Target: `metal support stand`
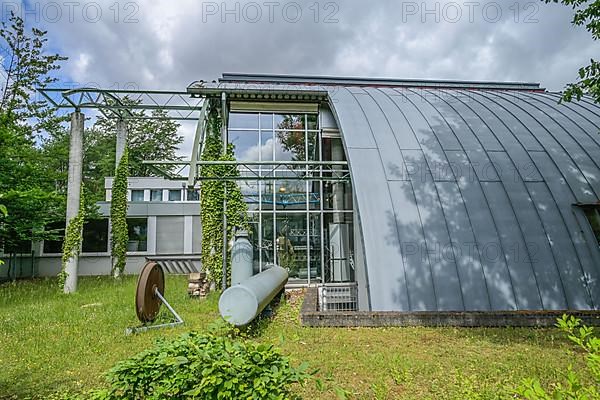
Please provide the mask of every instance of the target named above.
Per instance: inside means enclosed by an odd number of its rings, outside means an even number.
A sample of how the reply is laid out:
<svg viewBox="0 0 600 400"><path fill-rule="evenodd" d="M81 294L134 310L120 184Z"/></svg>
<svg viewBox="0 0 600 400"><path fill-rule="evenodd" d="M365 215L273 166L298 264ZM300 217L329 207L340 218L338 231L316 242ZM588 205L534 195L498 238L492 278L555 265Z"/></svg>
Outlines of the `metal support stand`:
<svg viewBox="0 0 600 400"><path fill-rule="evenodd" d="M159 288L155 288L154 293L167 308L172 314L176 321L169 323L154 325L146 325L138 327L134 327L126 328L125 333L127 335L138 333L145 332L152 329L171 328L183 324L184 322L183 320L162 295L158 289Z"/></svg>

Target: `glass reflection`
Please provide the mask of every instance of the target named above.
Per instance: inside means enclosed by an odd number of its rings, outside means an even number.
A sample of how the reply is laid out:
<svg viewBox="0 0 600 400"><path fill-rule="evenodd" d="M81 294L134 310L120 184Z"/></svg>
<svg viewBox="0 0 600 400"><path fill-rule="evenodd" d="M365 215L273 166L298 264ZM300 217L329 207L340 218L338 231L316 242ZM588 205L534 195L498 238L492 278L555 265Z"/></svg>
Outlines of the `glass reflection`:
<svg viewBox="0 0 600 400"><path fill-rule="evenodd" d="M234 144L234 154L237 160L242 161L259 161L259 154L260 150L258 144L258 131L229 131L229 143Z"/></svg>
<svg viewBox="0 0 600 400"><path fill-rule="evenodd" d="M230 113L229 116L228 125L229 129L259 129L258 122L258 114L252 113Z"/></svg>

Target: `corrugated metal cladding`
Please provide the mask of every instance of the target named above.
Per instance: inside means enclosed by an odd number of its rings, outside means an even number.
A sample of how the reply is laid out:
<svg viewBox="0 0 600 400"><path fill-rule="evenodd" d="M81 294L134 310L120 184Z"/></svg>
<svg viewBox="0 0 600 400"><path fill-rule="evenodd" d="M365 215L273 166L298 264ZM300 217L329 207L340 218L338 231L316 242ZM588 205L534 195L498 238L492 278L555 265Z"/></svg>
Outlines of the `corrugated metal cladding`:
<svg viewBox="0 0 600 400"><path fill-rule="evenodd" d="M371 310L434 311L600 309L600 249L583 212L574 203L597 203L600 197L600 108L587 100L558 105L559 95L540 91L385 88L348 86L330 90L330 101L346 146L364 241L363 245L368 281Z"/></svg>

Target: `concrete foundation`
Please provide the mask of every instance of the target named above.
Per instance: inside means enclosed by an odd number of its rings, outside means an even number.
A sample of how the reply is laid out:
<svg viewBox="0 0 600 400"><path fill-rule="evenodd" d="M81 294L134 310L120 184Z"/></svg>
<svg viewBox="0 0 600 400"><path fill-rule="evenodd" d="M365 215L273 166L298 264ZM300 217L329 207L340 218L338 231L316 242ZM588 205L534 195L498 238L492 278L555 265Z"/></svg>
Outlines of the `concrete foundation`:
<svg viewBox="0 0 600 400"><path fill-rule="evenodd" d="M468 327L554 327L556 320L564 314L572 315L581 319L585 325L600 326L600 311L494 311L472 312L399 312L392 311L384 312L374 312L362 311L352 312L318 311L318 291L316 287L307 288L300 316L302 325L310 327L399 327L418 326L441 327L445 326Z"/></svg>

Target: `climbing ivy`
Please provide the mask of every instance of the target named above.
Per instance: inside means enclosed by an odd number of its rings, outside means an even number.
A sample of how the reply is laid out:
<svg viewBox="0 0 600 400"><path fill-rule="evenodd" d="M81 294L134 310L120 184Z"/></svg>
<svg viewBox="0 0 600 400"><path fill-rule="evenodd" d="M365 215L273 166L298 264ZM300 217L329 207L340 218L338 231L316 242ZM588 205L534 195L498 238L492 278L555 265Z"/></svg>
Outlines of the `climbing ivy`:
<svg viewBox="0 0 600 400"><path fill-rule="evenodd" d="M84 187L82 183L80 194L80 200L78 212L76 216L70 220L65 232L62 248L62 261L61 270L58 276L59 287L63 289L68 275L66 271L66 266L69 260L79 255L82 242L82 236L85 214L85 202Z"/></svg>
<svg viewBox="0 0 600 400"><path fill-rule="evenodd" d="M129 239L128 235L127 214L127 207L128 169L128 150L126 147L117 167L112 187L111 208L110 212L111 218L111 234L112 238L111 251L113 262L112 274L116 277L120 276L125 269L127 246Z"/></svg>
<svg viewBox="0 0 600 400"><path fill-rule="evenodd" d="M206 180L202 183L201 190L202 251L202 265L207 272L210 280L218 284L222 281L223 217L223 200L226 188L227 198L226 210L227 220L227 235L228 241L232 239L235 228L248 229L247 214L247 207L239 186L233 181ZM213 107L209 113L206 138L203 152L201 157L202 161L235 161L234 146L229 144L224 155L221 134L222 121L217 110ZM235 166L219 165L202 166L201 174L205 177L216 178L227 176L238 176L239 172ZM230 280L230 252L228 249L227 270L227 279Z"/></svg>

